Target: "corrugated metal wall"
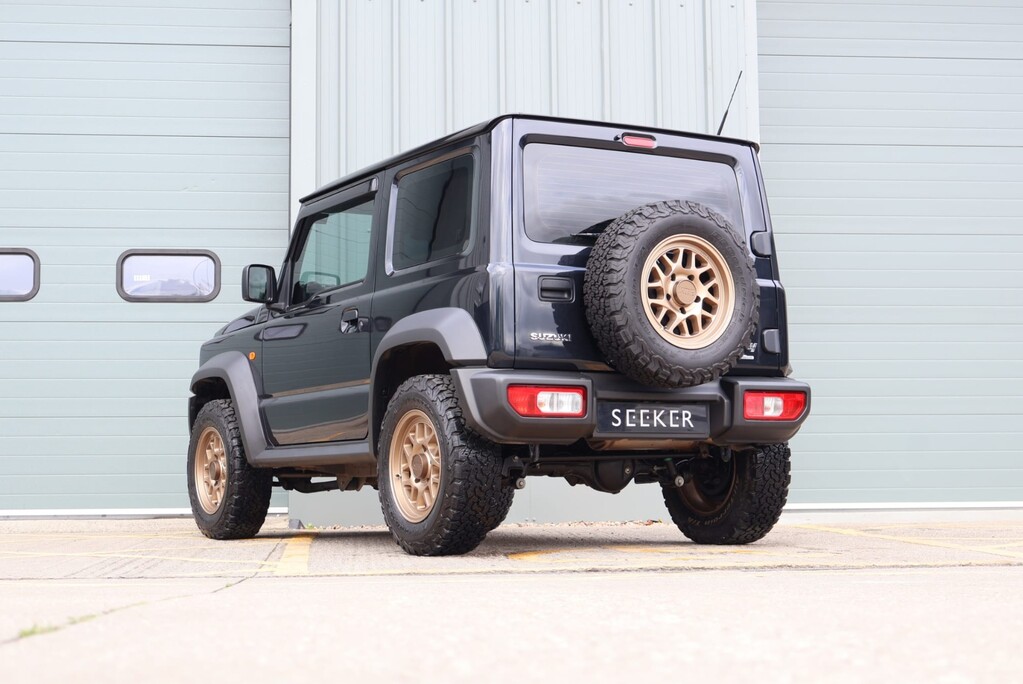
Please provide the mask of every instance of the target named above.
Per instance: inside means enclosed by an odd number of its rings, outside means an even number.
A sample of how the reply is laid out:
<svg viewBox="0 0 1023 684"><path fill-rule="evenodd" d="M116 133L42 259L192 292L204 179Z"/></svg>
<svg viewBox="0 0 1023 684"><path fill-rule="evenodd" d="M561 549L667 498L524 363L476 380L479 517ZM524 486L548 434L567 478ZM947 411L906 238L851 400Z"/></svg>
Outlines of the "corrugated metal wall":
<svg viewBox="0 0 1023 684"><path fill-rule="evenodd" d="M306 35L297 23L295 35L316 42L316 93L296 92L296 97L314 99L316 136L314 150L296 150L295 166L307 163L302 154L315 154L316 186L400 151L503 113L526 112L660 126L702 132L716 129L740 69L747 70L730 114L725 134L756 138L757 125L755 42L746 39L753 27L753 1L579 0L496 0L487 2L440 0L425 2L316 0L315 35Z"/></svg>
<svg viewBox="0 0 1023 684"><path fill-rule="evenodd" d="M307 4L294 6L292 183L293 199L321 184L402 150L503 113L526 112L658 126L701 132L715 131L740 70L745 70L724 134L755 139L759 137L754 0L675 0L429 0L425 2L317 0L314 9ZM647 486L630 487L618 496L600 494L550 479L534 478L517 497L510 519L565 520L664 517L659 489ZM308 522L381 522L375 491L365 492L290 496L292 515ZM317 78L303 81L312 70Z"/></svg>
<svg viewBox="0 0 1023 684"><path fill-rule="evenodd" d="M42 262L42 287L30 303L0 303L0 509L155 508L188 506L184 472L187 382L197 364L198 345L225 322L250 307L241 302L238 284L241 265L256 261L274 263L281 259L288 232L289 84L289 0L57 0L52 4L5 1L0 9L0 246L34 248ZM125 249L158 247L213 249L223 262L222 293L209 304L127 303L115 292L115 261Z"/></svg>
<svg viewBox="0 0 1023 684"><path fill-rule="evenodd" d="M952 0L827 2L762 0L758 3L763 161L790 308L792 355L797 374L815 386L814 417L795 442L794 500L802 502L1023 501L1023 363L1017 354L1023 334L1023 2L990 0L980 6Z"/></svg>

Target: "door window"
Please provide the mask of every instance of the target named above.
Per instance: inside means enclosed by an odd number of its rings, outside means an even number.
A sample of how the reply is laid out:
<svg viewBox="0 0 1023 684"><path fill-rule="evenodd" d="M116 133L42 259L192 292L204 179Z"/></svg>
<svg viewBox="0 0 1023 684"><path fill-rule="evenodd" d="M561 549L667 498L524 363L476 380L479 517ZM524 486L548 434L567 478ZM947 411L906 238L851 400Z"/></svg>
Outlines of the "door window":
<svg viewBox="0 0 1023 684"><path fill-rule="evenodd" d="M292 304L299 304L307 301L319 292L358 282L364 279L368 271L370 238L373 214L373 199L357 205L329 210L309 218L306 240L295 266L295 278L292 296Z"/></svg>

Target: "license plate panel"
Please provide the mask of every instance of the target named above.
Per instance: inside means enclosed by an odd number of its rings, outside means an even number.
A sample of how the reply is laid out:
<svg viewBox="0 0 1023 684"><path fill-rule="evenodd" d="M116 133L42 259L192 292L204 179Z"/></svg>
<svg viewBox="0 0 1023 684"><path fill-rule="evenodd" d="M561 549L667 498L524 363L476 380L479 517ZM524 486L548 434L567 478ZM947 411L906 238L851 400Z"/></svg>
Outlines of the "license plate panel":
<svg viewBox="0 0 1023 684"><path fill-rule="evenodd" d="M709 411L707 404L670 404L662 403L597 401L597 425L596 436L603 435L657 437L681 439L705 438L709 436Z"/></svg>

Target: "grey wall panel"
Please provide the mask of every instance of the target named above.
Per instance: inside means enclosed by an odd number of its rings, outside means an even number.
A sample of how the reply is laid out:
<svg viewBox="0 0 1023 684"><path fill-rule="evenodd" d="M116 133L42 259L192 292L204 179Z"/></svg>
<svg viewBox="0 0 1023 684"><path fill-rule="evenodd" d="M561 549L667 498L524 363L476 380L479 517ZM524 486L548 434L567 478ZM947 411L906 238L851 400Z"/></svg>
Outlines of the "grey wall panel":
<svg viewBox="0 0 1023 684"><path fill-rule="evenodd" d="M758 137L754 41L747 24L753 17L753 1L722 3L705 0L685 4L663 0L503 0L499 2L388 2L316 0L316 25L305 40L316 40L316 93L296 93L297 98L311 98L316 112L316 148L307 150L295 164L315 164L317 186L395 153L503 113L526 112L660 126L702 132L716 129L740 69L748 71L728 118L725 134L748 138Z"/></svg>
<svg viewBox="0 0 1023 684"><path fill-rule="evenodd" d="M815 386L814 416L794 442L793 501L806 502L1023 501L1023 413L1020 388L1023 367L1016 354L1023 330L1023 267L1023 2L1003 0L977 6L948 0L889 3L872 0L853 3L763 0L758 4L763 148L762 157L790 310L792 359L797 375Z"/></svg>
<svg viewBox="0 0 1023 684"><path fill-rule="evenodd" d="M33 301L0 305L0 509L188 508L184 470L188 381L197 364L198 346L225 322L252 306L241 301L238 285L242 265L253 262L279 263L288 234L289 114L289 2L285 0L159 0L62 1L60 6L7 2L0 10L0 245L31 247L42 261L42 287ZM129 248L196 248L213 250L222 262L220 296L208 304L127 303L115 293L115 262Z"/></svg>

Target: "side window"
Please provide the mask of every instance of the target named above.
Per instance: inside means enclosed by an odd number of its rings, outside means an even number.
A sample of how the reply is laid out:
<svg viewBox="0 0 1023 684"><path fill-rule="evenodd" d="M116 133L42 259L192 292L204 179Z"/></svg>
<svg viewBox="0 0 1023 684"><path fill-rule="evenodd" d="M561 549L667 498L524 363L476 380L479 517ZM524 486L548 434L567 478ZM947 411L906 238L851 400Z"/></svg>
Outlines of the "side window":
<svg viewBox="0 0 1023 684"><path fill-rule="evenodd" d="M403 175L398 179L391 256L391 264L394 270L400 270L462 253L469 246L473 213L473 192L474 160L472 154L464 154Z"/></svg>
<svg viewBox="0 0 1023 684"><path fill-rule="evenodd" d="M306 301L319 292L362 280L367 274L369 259L369 248L373 214L373 199L360 204L341 209L330 210L308 218L310 223L305 242L294 269L295 276L291 304L299 304Z"/></svg>
<svg viewBox="0 0 1023 684"><path fill-rule="evenodd" d="M27 301L33 298L39 290L40 266L38 256L30 249L20 249L0 248L0 301Z"/></svg>

